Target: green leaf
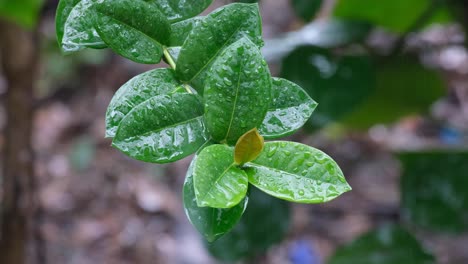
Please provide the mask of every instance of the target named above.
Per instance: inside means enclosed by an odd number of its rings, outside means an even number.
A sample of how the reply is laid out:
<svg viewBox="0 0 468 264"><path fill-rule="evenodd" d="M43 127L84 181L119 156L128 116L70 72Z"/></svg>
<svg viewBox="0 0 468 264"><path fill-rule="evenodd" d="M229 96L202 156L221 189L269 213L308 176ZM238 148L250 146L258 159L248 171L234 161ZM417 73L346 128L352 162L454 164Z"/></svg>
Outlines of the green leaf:
<svg viewBox="0 0 468 264"><path fill-rule="evenodd" d="M189 94L176 93L171 95L161 95L153 97L140 104L128 113L122 120L112 143L112 145L131 157L138 160L155 163L166 163L176 161L188 156L196 151L206 142L209 137L203 119L203 107L200 99L197 95Z"/></svg>
<svg viewBox="0 0 468 264"><path fill-rule="evenodd" d="M310 125L314 127L320 127L332 122L340 120L350 113L367 99L375 88L375 78L372 64L369 58L365 57L355 56L335 57L326 50L311 46L304 46L298 48L293 52L284 60L281 75L285 78L299 85L306 90L309 95L320 104L319 105L310 119Z"/></svg>
<svg viewBox="0 0 468 264"><path fill-rule="evenodd" d="M255 127L258 127L262 122L267 112L271 96L271 79L268 67L257 47L245 37L238 41L222 52L211 68L210 73L205 82L205 90L204 94L205 106L205 117L209 131L214 139L220 142L226 142L232 145L236 143L240 136ZM178 58L180 63L181 57Z"/></svg>
<svg viewBox="0 0 468 264"><path fill-rule="evenodd" d="M193 18L177 22L171 25L171 34L170 38L169 43L171 47L182 46L190 33L194 27L196 27L203 19L203 17L197 17Z"/></svg>
<svg viewBox="0 0 468 264"><path fill-rule="evenodd" d="M303 89L297 85L284 79L278 78L273 78L272 85L272 100L265 118L259 129L261 135L268 139L273 139L283 137L293 133L304 125L311 116L317 105Z"/></svg>
<svg viewBox="0 0 468 264"><path fill-rule="evenodd" d="M464 151L455 151L439 150L441 151L415 152L402 153L399 155L403 165L403 175L401 179L402 207L402 211L403 217L415 224L437 231L443 231L455 233L463 232L468 230L468 180L467 176L468 168L468 152Z"/></svg>
<svg viewBox="0 0 468 264"><path fill-rule="evenodd" d="M352 189L346 181L340 168L330 157L321 151L303 144L292 142L277 141L279 142L266 142L263 153L255 160L246 164L246 171L249 177L249 182L261 190L269 194L278 198L300 203L321 203L329 201Z"/></svg>
<svg viewBox="0 0 468 264"><path fill-rule="evenodd" d="M81 0L60 0L60 1L57 8L55 22L57 39L60 47L62 47L62 42L64 34L65 26L65 24L69 16L73 9Z"/></svg>
<svg viewBox="0 0 468 264"><path fill-rule="evenodd" d="M146 0L149 2L157 6L166 16L171 23L172 23L191 18L203 12L214 0L198 0L194 1L180 0Z"/></svg>
<svg viewBox="0 0 468 264"><path fill-rule="evenodd" d="M261 38L261 20L257 4L249 4L235 3L223 7L216 10L202 20L202 22L195 26L188 36L180 52L177 67L177 74L182 81L191 83L199 93L203 93L203 81L205 78L204 73L210 68L211 64L222 51L222 50L243 37L247 37L259 46L261 46L263 42Z"/></svg>
<svg viewBox="0 0 468 264"><path fill-rule="evenodd" d="M237 165L242 165L255 159L256 159L263 149L264 143L264 138L257 132L259 131L255 128L241 136L236 144L234 152L234 160Z"/></svg>
<svg viewBox="0 0 468 264"><path fill-rule="evenodd" d="M371 0L339 0L336 5L334 12L335 16L348 19L355 19L368 21L398 33L403 33L409 29L426 11L433 4L432 1L422 0L383 0L379 1ZM440 8L434 15L436 21L442 19L442 21L447 20L447 10Z"/></svg>
<svg viewBox="0 0 468 264"><path fill-rule="evenodd" d="M59 19L58 23L65 23L63 27L63 34L61 46L64 52L75 52L85 48L94 48L98 49L107 47L106 45L95 30L92 18L92 6L97 3L97 0L81 0L73 7L65 21ZM67 5L69 9L70 4Z"/></svg>
<svg viewBox="0 0 468 264"><path fill-rule="evenodd" d="M387 225L365 234L349 244L337 249L334 256L329 259L328 264L404 264L431 264L435 263L434 257L426 252L414 237L401 227L394 225Z"/></svg>
<svg viewBox="0 0 468 264"><path fill-rule="evenodd" d="M93 17L96 30L107 45L120 55L131 60L139 63L152 64L160 62L163 52L163 44L169 43L170 29L170 25L168 21L155 5L149 4L143 1L125 0L104 0L106 1L94 5L95 12Z"/></svg>
<svg viewBox="0 0 468 264"><path fill-rule="evenodd" d="M321 6L322 6L323 0L292 0L292 5L294 10L298 15L301 18L305 21L309 21L314 18L314 17L318 11L319 11Z"/></svg>
<svg viewBox="0 0 468 264"><path fill-rule="evenodd" d="M249 203L247 209L239 223L235 226L233 230L213 243L206 244L209 251L214 257L224 261L236 261L241 259L250 258L258 254L262 254L272 246L282 241L287 233L291 219L290 207L288 203L270 196L253 187L249 191Z"/></svg>
<svg viewBox="0 0 468 264"><path fill-rule="evenodd" d="M118 127L123 118L133 109L147 100L158 95L170 94L180 90L184 90L176 79L174 71L170 69L155 69L139 75L135 77L123 85L115 94L107 110L106 117L106 137L114 137Z"/></svg>
<svg viewBox="0 0 468 264"><path fill-rule="evenodd" d="M403 57L395 57L380 64L376 64L376 89L349 115L344 118L343 122L349 127L361 129L366 129L378 123L389 123L394 122L407 115L416 114L427 112L431 105L438 99L445 95L446 91L444 81L437 71L425 68L419 63L417 59L409 56Z"/></svg>
<svg viewBox="0 0 468 264"><path fill-rule="evenodd" d="M271 39L267 41L265 47L261 50L268 61L277 61L285 57L296 48L304 45L321 47L324 48L336 48L351 44L355 44L355 42L360 42L365 39L372 28L371 24L359 21L333 20L319 20L308 24L299 30L297 31L288 33L275 39Z"/></svg>
<svg viewBox="0 0 468 264"><path fill-rule="evenodd" d="M194 190L193 175L193 169L196 162L197 156L195 156L187 172L187 173L183 189L183 197L185 212L192 225L204 236L207 241L213 242L231 230L239 221L247 207L248 201L247 195L239 204L231 208L225 209L206 207L198 207Z"/></svg>
<svg viewBox="0 0 468 264"><path fill-rule="evenodd" d="M0 16L17 24L28 29L33 29L37 24L42 5L43 5L43 0L0 0Z"/></svg>
<svg viewBox="0 0 468 264"><path fill-rule="evenodd" d="M193 172L195 193L198 206L201 207L226 208L230 208L240 203L246 195L248 187L248 178L244 171L237 167L234 163L234 153L233 148L225 145L212 145L202 150L199 154Z"/></svg>

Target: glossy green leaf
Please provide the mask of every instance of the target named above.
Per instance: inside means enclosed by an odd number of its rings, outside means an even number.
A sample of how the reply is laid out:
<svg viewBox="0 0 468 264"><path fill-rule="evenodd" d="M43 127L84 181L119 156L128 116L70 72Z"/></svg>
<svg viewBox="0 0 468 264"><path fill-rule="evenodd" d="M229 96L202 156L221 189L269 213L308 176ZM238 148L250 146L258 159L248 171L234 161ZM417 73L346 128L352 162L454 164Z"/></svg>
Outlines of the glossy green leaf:
<svg viewBox="0 0 468 264"><path fill-rule="evenodd" d="M322 7L323 0L292 0L292 4L293 8L297 15L305 21L309 21L314 18L314 17L320 9L321 5Z"/></svg>
<svg viewBox="0 0 468 264"><path fill-rule="evenodd" d="M230 208L240 203L246 195L248 187L248 178L244 171L237 167L234 163L234 149L225 145L212 145L202 150L198 155L193 172L195 193L198 206L202 207L225 208Z"/></svg>
<svg viewBox="0 0 468 264"><path fill-rule="evenodd" d="M401 179L402 207L402 211L403 217L415 224L438 231L446 231L454 233L460 233L468 230L468 179L467 175L468 169L468 152L464 151L442 151L418 152L411 152L399 154L403 164L403 175Z"/></svg>
<svg viewBox="0 0 468 264"><path fill-rule="evenodd" d="M320 104L319 105L310 119L310 125L314 127L320 127L335 121L340 120L353 111L368 98L375 88L375 77L372 64L369 58L365 57L355 56L335 57L326 50L310 46L304 46L298 48L287 57L283 62L281 75L285 78L299 85L306 90L309 95Z"/></svg>
<svg viewBox="0 0 468 264"><path fill-rule="evenodd" d="M261 124L267 112L271 96L271 79L268 67L256 45L245 37L238 41L222 52L211 68L210 73L205 82L205 90L204 94L205 106L205 117L208 128L214 140L233 145L244 133Z"/></svg>
<svg viewBox="0 0 468 264"><path fill-rule="evenodd" d="M64 34L65 26L65 24L69 16L73 9L81 0L60 0L60 1L57 8L55 22L57 39L60 47L62 46L62 42Z"/></svg>
<svg viewBox="0 0 468 264"><path fill-rule="evenodd" d="M203 17L196 17L194 18L193 18L174 23L171 26L171 34L169 43L171 47L182 46L190 33L194 27L196 27L203 19Z"/></svg>
<svg viewBox="0 0 468 264"><path fill-rule="evenodd" d="M261 20L257 4L247 4L235 3L220 8L216 10L202 20L202 22L195 26L188 36L180 52L177 67L177 73L182 81L191 83L199 93L203 93L203 81L205 78L204 74L210 67L212 63L222 51L222 50L243 37L247 37L259 46L261 46L263 42L261 38Z"/></svg>
<svg viewBox="0 0 468 264"><path fill-rule="evenodd" d="M433 256L427 253L416 239L404 229L398 226L392 225L387 225L365 234L349 244L337 249L334 255L329 259L328 264L415 264L434 264L435 260Z"/></svg>
<svg viewBox="0 0 468 264"><path fill-rule="evenodd" d="M273 78L272 85L272 100L265 118L259 129L261 135L268 139L274 139L290 135L303 126L311 116L317 105L303 89L297 85L284 79L278 78Z"/></svg>
<svg viewBox="0 0 468 264"><path fill-rule="evenodd" d="M39 16L43 2L43 0L0 0L0 17L4 18L18 24L23 27L30 29L34 28L38 21Z"/></svg>
<svg viewBox="0 0 468 264"><path fill-rule="evenodd" d="M57 21L60 23L65 23L63 27L62 48L63 52L73 52L78 51L84 48L105 48L106 45L94 28L93 20L91 19L93 15L91 10L93 5L97 3L97 0L81 0L73 7L65 21ZM69 3L66 7L70 7ZM57 34L61 34L59 30Z"/></svg>
<svg viewBox="0 0 468 264"><path fill-rule="evenodd" d="M184 90L176 79L174 71L170 69L155 69L139 75L135 77L123 85L115 94L107 110L106 117L106 137L114 137L118 127L123 118L133 109L147 100L158 95L170 94L180 90Z"/></svg>
<svg viewBox="0 0 468 264"><path fill-rule="evenodd" d="M157 6L166 16L171 23L176 22L190 18L191 18L203 12L214 0L198 0L194 1L180 0L148 0L146 1Z"/></svg>
<svg viewBox="0 0 468 264"><path fill-rule="evenodd" d="M213 243L207 243L206 245L210 253L215 257L224 261L235 261L252 257L263 253L272 246L282 241L286 235L291 219L290 208L287 202L277 199L264 193L253 187L249 189L249 203L247 209L239 223L235 226L233 230Z"/></svg>
<svg viewBox="0 0 468 264"><path fill-rule="evenodd" d="M225 209L206 207L198 207L194 190L193 175L193 170L197 157L194 157L187 173L183 189L183 201L186 215L194 227L204 236L207 241L212 242L218 239L232 229L239 221L247 207L248 202L248 198L247 196L237 205L231 208Z"/></svg>
<svg viewBox="0 0 468 264"><path fill-rule="evenodd" d="M112 143L112 145L131 157L138 160L155 163L166 163L175 161L184 158L198 150L207 140L209 136L205 127L203 116L203 106L199 97L192 94L175 93L171 95L161 95L153 97L140 104L128 113L121 122Z"/></svg>
<svg viewBox="0 0 468 264"><path fill-rule="evenodd" d="M361 129L366 129L378 123L389 123L394 122L407 115L416 114L427 112L431 105L438 99L445 95L446 91L444 81L437 71L425 68L417 59L410 56L396 57L376 65L376 87L372 93L349 115L345 117L342 121L349 127Z"/></svg>
<svg viewBox="0 0 468 264"><path fill-rule="evenodd" d="M257 129L255 128L241 136L236 144L234 152L234 160L236 164L241 165L256 159L263 149L264 143L264 138L259 134Z"/></svg>
<svg viewBox="0 0 468 264"><path fill-rule="evenodd" d="M101 3L95 4L93 13L94 25L99 35L110 48L120 55L133 61L141 63L154 64L160 61L163 54L163 44L169 43L170 29L170 25L168 21L155 5L152 5L143 1L125 0L106 0Z"/></svg>
<svg viewBox="0 0 468 264"><path fill-rule="evenodd" d="M249 182L261 190L269 194L278 198L300 203L321 203L329 201L352 189L346 181L342 172L338 165L327 155L321 151L303 144L292 142L279 141L277 142L269 142L265 144L262 154L255 160L246 164L246 171L249 177Z"/></svg>

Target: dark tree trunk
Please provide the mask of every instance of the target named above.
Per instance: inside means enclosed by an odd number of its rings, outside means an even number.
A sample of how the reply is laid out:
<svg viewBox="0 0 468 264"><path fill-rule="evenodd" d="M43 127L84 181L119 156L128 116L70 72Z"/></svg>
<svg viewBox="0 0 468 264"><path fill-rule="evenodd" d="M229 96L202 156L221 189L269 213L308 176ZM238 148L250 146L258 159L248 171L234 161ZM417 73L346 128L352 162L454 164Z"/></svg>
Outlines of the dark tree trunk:
<svg viewBox="0 0 468 264"><path fill-rule="evenodd" d="M8 88L5 100L5 107L7 120L4 135L3 164L2 179L3 195L0 210L0 264L21 264L26 262L28 243L33 238L31 221L36 209L34 205L35 185L33 171L33 153L31 143L33 112L33 96L37 57L37 42L33 33L9 22L0 21L0 57L3 73L6 79Z"/></svg>

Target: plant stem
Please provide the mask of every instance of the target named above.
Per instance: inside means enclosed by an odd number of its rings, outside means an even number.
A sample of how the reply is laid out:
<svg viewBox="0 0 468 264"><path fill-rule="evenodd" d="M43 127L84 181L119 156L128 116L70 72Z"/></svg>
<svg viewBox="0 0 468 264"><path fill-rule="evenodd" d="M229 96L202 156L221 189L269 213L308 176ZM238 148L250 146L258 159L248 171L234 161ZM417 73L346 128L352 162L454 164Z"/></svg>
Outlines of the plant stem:
<svg viewBox="0 0 468 264"><path fill-rule="evenodd" d="M176 65L174 61L167 48L165 47L164 46L163 52L164 56L166 59L168 63L173 70L176 70Z"/></svg>
<svg viewBox="0 0 468 264"><path fill-rule="evenodd" d="M168 63L173 70L176 70L176 64L173 59L168 50L165 46L163 49L164 58L165 57ZM193 93L189 86L189 85L184 83L183 86L187 92L191 94Z"/></svg>

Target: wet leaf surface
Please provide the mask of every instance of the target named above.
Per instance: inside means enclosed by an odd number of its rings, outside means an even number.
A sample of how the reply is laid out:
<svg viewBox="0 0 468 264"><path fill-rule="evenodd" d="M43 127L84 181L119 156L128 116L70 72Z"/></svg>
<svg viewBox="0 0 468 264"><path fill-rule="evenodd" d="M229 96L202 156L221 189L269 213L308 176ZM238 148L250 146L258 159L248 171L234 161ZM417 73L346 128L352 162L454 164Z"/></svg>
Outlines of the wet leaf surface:
<svg viewBox="0 0 468 264"><path fill-rule="evenodd" d="M188 82L193 84L199 93L203 93L203 86L204 74L210 67L212 63L222 51L222 50L243 37L247 37L259 46L263 44L261 37L261 21L257 4L247 4L236 3L225 6L214 11L203 19L202 22L194 27L181 49L177 67L177 74L182 81Z"/></svg>
<svg viewBox="0 0 468 264"><path fill-rule="evenodd" d="M247 196L237 205L231 208L225 209L206 207L198 207L196 200L193 179L193 170L197 157L194 157L187 173L183 189L183 197L185 212L192 225L200 232L208 242L213 242L231 230L238 223L247 207L248 202L248 198Z"/></svg>
<svg viewBox="0 0 468 264"><path fill-rule="evenodd" d="M56 25L56 33L58 42L60 47L62 46L62 40L64 35L65 25L65 24L69 16L73 9L81 0L61 0L58 4L56 13L56 17L55 21Z"/></svg>
<svg viewBox="0 0 468 264"><path fill-rule="evenodd" d="M257 159L245 165L247 173L249 177L249 182L261 190L269 194L278 198L300 203L323 203L334 199L344 193L351 190L339 166L327 155L321 151L303 144L292 142L279 141L266 143L263 151Z"/></svg>
<svg viewBox="0 0 468 264"><path fill-rule="evenodd" d="M194 1L180 0L147 0L147 2L157 6L165 15L171 23L176 22L190 18L191 18L203 12L214 0L198 0Z"/></svg>
<svg viewBox="0 0 468 264"><path fill-rule="evenodd" d="M198 155L193 172L195 193L198 206L202 207L225 208L230 208L240 203L246 195L248 187L248 178L244 171L237 167L234 163L234 149L225 145L212 145L202 150Z"/></svg>
<svg viewBox="0 0 468 264"><path fill-rule="evenodd" d="M170 46L173 47L182 46L190 33L194 27L198 25L203 19L203 17L194 17L196 18L192 18L171 24L171 34L169 42Z"/></svg>
<svg viewBox="0 0 468 264"><path fill-rule="evenodd" d="M62 49L65 52L74 52L86 48L105 48L106 45L97 32L94 27L93 20L91 19L92 15L92 6L97 3L97 0L81 0L73 8L67 18L63 28Z"/></svg>
<svg viewBox="0 0 468 264"><path fill-rule="evenodd" d="M94 25L99 35L110 48L120 55L133 61L148 64L154 64L159 62L163 54L163 44L169 43L170 31L170 25L167 19L159 10L156 6L147 3L143 1L121 0L108 0L101 3L95 4L93 15Z"/></svg>
<svg viewBox="0 0 468 264"><path fill-rule="evenodd" d="M135 77L126 83L117 91L109 105L106 115L106 137L114 137L118 127L123 118L133 109L147 100L158 95L169 94L179 91L179 90L184 91L175 77L174 71L170 69L155 69L139 75Z"/></svg>
<svg viewBox="0 0 468 264"><path fill-rule="evenodd" d="M214 63L205 84L205 91L204 95L205 105L205 117L208 128L213 138L217 141L234 145L241 136L248 131L260 125L265 116L270 103L271 93L271 77L266 63L256 45L246 38L244 38L233 44L222 53Z"/></svg>
<svg viewBox="0 0 468 264"><path fill-rule="evenodd" d="M184 158L198 150L208 139L208 135L203 118L203 109L201 100L198 96L191 94L186 94L176 93L171 95L161 95L150 98L130 111L121 122L113 141L113 146L117 148L132 158L143 161L155 163L166 163L175 161Z"/></svg>
<svg viewBox="0 0 468 264"><path fill-rule="evenodd" d="M265 118L259 129L261 135L268 139L274 139L290 135L303 126L311 116L318 104L299 86L287 80L279 78L272 78L272 100Z"/></svg>

